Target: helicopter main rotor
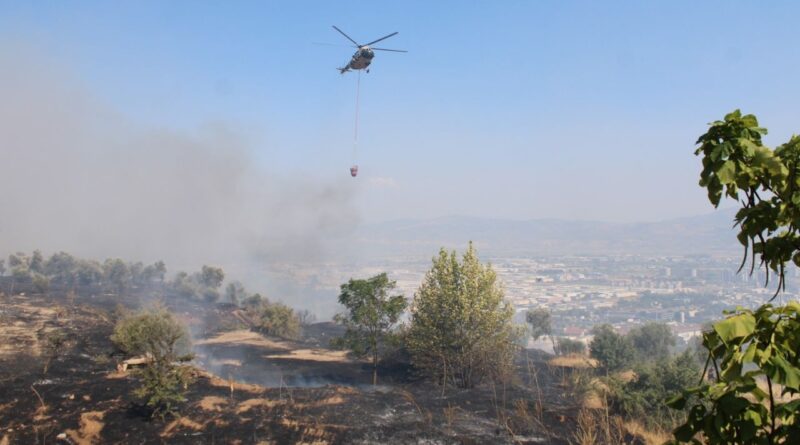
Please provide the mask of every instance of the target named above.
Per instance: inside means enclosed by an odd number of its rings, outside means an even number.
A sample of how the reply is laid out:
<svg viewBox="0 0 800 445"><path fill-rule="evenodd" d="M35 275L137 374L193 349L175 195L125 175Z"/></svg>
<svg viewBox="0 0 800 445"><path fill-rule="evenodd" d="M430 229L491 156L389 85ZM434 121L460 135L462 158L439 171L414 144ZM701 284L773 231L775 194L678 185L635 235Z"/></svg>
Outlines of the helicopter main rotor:
<svg viewBox="0 0 800 445"><path fill-rule="evenodd" d="M365 47L374 50L384 51L399 52L409 52L405 50L388 49L382 48L373 48L369 46L371 45L391 37L398 34L398 32L394 32L371 42L362 45L357 42L344 32L336 26L332 25L334 29L355 45L355 47L360 49Z"/></svg>

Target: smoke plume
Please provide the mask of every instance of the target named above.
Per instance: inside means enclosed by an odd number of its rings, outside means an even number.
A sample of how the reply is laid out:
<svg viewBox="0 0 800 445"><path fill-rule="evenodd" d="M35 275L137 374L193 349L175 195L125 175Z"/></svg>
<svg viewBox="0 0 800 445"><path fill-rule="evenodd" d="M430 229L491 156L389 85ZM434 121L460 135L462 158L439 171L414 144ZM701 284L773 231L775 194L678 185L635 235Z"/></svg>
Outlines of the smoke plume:
<svg viewBox="0 0 800 445"><path fill-rule="evenodd" d="M256 146L225 124L211 123L193 133L150 127L134 121L107 104L65 67L48 61L42 54L20 45L0 44L0 223L0 253L41 248L45 253L64 250L82 257L103 258L112 256L133 260L152 261L162 259L170 266L188 268L202 264L239 265L250 262L319 260L326 250L326 239L349 233L358 221L353 202L355 191L348 176L336 181L292 178L255 160L255 150L277 150L281 148Z"/></svg>

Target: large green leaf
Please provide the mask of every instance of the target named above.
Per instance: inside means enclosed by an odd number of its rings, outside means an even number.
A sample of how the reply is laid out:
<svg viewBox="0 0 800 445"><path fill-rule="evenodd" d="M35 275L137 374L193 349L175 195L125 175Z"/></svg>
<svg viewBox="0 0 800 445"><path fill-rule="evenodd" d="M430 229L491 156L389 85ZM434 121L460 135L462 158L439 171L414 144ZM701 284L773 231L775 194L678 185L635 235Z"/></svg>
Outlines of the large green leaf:
<svg viewBox="0 0 800 445"><path fill-rule="evenodd" d="M756 321L752 314L748 313L741 313L743 314L736 315L714 324L714 329L722 340L726 343L729 343L736 339L747 337L753 333L755 329Z"/></svg>
<svg viewBox="0 0 800 445"><path fill-rule="evenodd" d="M734 161L728 160L723 163L723 164L717 172L718 177L723 184L728 184L734 182L735 178L736 170L736 166Z"/></svg>

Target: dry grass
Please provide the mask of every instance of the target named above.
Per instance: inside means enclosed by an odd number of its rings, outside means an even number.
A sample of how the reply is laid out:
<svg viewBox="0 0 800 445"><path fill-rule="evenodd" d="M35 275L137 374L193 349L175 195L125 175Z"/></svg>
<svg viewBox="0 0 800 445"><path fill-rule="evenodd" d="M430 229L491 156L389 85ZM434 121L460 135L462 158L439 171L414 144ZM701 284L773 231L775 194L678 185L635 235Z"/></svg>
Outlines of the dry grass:
<svg viewBox="0 0 800 445"><path fill-rule="evenodd" d="M182 428L189 429L195 431L200 431L204 429L205 425L194 421L186 417L181 417L169 423L162 431L160 435L163 437L167 437L172 435L175 431Z"/></svg>
<svg viewBox="0 0 800 445"><path fill-rule="evenodd" d="M105 412L99 411L83 412L80 417L80 426L79 430L67 430L66 433L73 442L78 445L92 445L100 443L100 434L104 426L103 419Z"/></svg>
<svg viewBox="0 0 800 445"><path fill-rule="evenodd" d="M200 340L194 343L198 345L233 344L247 345L287 351L294 349L291 343L283 341L276 341L268 339L256 332L245 330L237 330L223 333L213 338Z"/></svg>
<svg viewBox="0 0 800 445"><path fill-rule="evenodd" d="M268 359L278 359L299 360L321 362L351 362L347 357L347 351L334 351L323 349L297 349L284 354L267 355Z"/></svg>
<svg viewBox="0 0 800 445"><path fill-rule="evenodd" d="M647 445L661 445L673 438L668 432L662 431L654 431L646 429L642 424L636 421L626 421L624 424L625 430L631 435L639 438Z"/></svg>
<svg viewBox="0 0 800 445"><path fill-rule="evenodd" d="M594 368L599 365L598 361L592 358L582 355L572 354L574 355L557 356L548 361L548 365L556 367L573 368L587 369L588 368Z"/></svg>
<svg viewBox="0 0 800 445"><path fill-rule="evenodd" d="M240 414L245 413L255 408L259 407L266 408L270 409L283 404L283 401L277 400L272 400L261 398L252 398L239 403L236 409L236 414Z"/></svg>
<svg viewBox="0 0 800 445"><path fill-rule="evenodd" d="M215 411L217 412L222 411L222 407L228 404L228 400L224 398L216 396L205 396L198 404L200 408L206 411Z"/></svg>

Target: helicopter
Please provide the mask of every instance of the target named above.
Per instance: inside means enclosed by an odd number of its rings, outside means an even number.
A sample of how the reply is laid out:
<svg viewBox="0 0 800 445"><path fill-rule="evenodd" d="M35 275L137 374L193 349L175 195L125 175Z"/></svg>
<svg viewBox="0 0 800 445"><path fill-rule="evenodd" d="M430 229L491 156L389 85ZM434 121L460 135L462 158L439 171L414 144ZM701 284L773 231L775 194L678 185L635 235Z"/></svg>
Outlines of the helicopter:
<svg viewBox="0 0 800 445"><path fill-rule="evenodd" d="M373 44L398 34L398 32L395 32L366 44L362 45L358 43L333 24L333 28L354 44L357 49L349 62L344 67L338 68L341 74L343 74L348 71L364 69L369 74L369 67L374 57L374 50L397 52L408 52L404 50L377 48L369 47Z"/></svg>

